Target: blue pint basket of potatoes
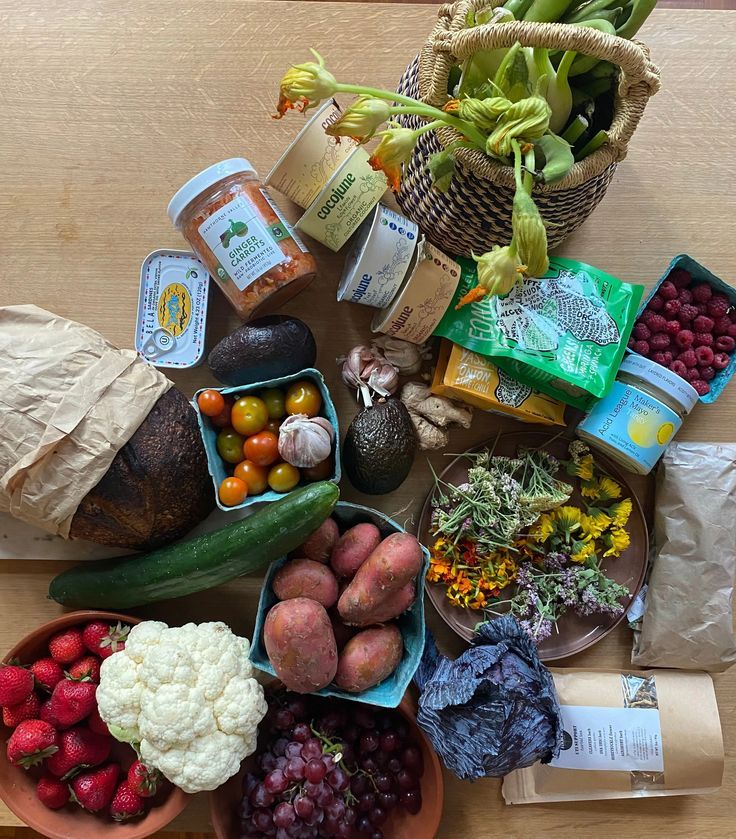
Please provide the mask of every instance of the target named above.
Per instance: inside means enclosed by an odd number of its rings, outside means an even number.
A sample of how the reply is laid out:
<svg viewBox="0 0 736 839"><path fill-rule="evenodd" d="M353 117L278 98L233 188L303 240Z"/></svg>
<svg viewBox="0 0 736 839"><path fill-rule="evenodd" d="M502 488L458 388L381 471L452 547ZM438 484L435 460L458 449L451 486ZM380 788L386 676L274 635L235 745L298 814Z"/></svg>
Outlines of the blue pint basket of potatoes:
<svg viewBox="0 0 736 839"><path fill-rule="evenodd" d="M386 708L397 708L421 660L425 641L424 588L430 553L393 520L379 511L348 502L338 502L330 520L300 549L270 565L261 590L250 658L255 668L289 682L290 690L358 701ZM364 593L382 555L392 555L400 572L406 575L417 568L410 581L380 602L359 596ZM299 672L284 672L285 662L297 658ZM341 613L361 625L347 625ZM362 685L380 677L379 681L362 689ZM371 554L374 558L363 568Z"/></svg>

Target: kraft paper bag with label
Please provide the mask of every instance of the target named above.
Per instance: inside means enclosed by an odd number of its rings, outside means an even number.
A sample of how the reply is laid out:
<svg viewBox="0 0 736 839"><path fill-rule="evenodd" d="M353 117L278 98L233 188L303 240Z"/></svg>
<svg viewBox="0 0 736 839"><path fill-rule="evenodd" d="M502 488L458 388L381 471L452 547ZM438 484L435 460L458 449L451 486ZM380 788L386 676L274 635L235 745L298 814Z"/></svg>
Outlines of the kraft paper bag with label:
<svg viewBox="0 0 736 839"><path fill-rule="evenodd" d="M655 515L655 555L650 574L643 617L635 628L632 663L640 667L667 667L690 670L723 671L736 662L736 644L733 632L733 593L736 580L736 445L694 442L672 443L663 457L657 476Z"/></svg>
<svg viewBox="0 0 736 839"><path fill-rule="evenodd" d="M721 787L724 765L724 748L713 682L708 674L671 671L570 670L551 670L561 709L563 722L563 748L559 756L546 765L540 763L511 773L504 778L502 792L506 804L667 796L716 792Z"/></svg>

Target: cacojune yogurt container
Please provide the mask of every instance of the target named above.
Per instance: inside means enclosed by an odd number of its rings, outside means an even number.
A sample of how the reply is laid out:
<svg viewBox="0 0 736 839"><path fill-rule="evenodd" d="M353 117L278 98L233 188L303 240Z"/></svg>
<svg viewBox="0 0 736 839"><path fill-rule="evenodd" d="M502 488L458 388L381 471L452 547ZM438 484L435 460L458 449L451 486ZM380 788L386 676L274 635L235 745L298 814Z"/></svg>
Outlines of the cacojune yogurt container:
<svg viewBox="0 0 736 839"><path fill-rule="evenodd" d="M358 303L382 309L389 305L398 291L408 269L418 241L418 226L412 221L384 205L379 203L372 214L365 219L357 231L352 248L346 260L337 295L338 300Z"/></svg>
<svg viewBox="0 0 736 839"><path fill-rule="evenodd" d="M369 155L363 147L359 145L343 162L320 192L295 226L300 231L306 233L335 252L341 248L380 200L389 185L383 172L373 170L369 163Z"/></svg>
<svg viewBox="0 0 736 839"><path fill-rule="evenodd" d="M690 384L669 369L635 353L628 353L622 362L617 378L608 394L597 402L576 428L578 437L605 454L631 472L642 475L650 473L682 425L684 419L698 403L698 393Z"/></svg>
<svg viewBox="0 0 736 839"><path fill-rule="evenodd" d="M420 344L427 340L439 324L445 312L452 301L460 279L461 269L456 262L422 237L418 244L413 264L398 294L387 308L379 310L374 316L371 327L374 332L379 332L414 343Z"/></svg>

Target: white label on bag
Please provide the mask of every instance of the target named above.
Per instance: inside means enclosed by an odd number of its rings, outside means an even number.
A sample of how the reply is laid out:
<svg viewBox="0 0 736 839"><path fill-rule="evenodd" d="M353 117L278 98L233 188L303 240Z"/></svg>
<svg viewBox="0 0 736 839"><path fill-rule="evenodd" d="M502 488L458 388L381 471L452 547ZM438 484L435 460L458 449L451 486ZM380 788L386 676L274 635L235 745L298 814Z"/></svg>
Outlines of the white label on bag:
<svg viewBox="0 0 736 839"><path fill-rule="evenodd" d="M221 281L232 280L239 290L243 290L269 270L285 260L284 255L259 217L256 209L242 196L238 196L207 218L199 227L199 233L217 258L218 264L217 274Z"/></svg>
<svg viewBox="0 0 736 839"><path fill-rule="evenodd" d="M562 705L561 710L563 725L563 748L558 758L551 760L550 765L559 768L583 770L632 771L664 771L659 710L652 709Z"/></svg>

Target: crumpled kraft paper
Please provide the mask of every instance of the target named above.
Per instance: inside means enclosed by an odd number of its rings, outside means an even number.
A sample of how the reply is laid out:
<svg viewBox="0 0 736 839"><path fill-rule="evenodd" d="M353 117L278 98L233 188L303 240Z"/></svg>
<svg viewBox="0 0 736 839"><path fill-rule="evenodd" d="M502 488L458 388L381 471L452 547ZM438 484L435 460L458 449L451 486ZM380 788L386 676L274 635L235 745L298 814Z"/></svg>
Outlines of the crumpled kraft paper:
<svg viewBox="0 0 736 839"><path fill-rule="evenodd" d="M651 667L665 667L716 672L725 670L736 661L736 640L733 633L733 593L736 582L736 444L689 442L674 443L669 446L661 462L657 476L655 511L655 557L650 574L644 614L634 638L631 663Z"/></svg>
<svg viewBox="0 0 736 839"><path fill-rule="evenodd" d="M164 375L138 357L134 350L119 350L92 329L32 305L0 307L0 509L51 533L68 537L72 518L83 498L105 474L118 450L130 439L160 396L173 385Z"/></svg>

